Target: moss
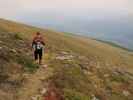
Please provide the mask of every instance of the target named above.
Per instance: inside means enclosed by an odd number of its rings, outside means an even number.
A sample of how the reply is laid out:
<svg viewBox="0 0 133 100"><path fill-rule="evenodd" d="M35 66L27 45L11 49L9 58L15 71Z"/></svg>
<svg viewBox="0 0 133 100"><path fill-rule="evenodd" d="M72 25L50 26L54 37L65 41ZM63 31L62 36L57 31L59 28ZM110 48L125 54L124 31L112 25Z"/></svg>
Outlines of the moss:
<svg viewBox="0 0 133 100"><path fill-rule="evenodd" d="M65 100L91 100L91 97L89 96L87 96L79 92L72 90L68 89L64 89L64 96Z"/></svg>
<svg viewBox="0 0 133 100"><path fill-rule="evenodd" d="M60 88L61 90L65 88L68 89L76 91L80 93L80 92L87 95L90 95L90 91L92 90L92 85L88 78L84 73L83 71L78 64L76 64L73 62L67 62L66 64L66 61L55 61L51 63L54 63L54 70L55 68L54 73L55 73L51 79L53 83L56 83L54 84L58 87L56 88Z"/></svg>
<svg viewBox="0 0 133 100"><path fill-rule="evenodd" d="M24 70L31 72L37 71L35 70L39 68L39 67L40 66L34 63L34 62L30 57L26 56L20 56L17 60L18 63L24 66Z"/></svg>
<svg viewBox="0 0 133 100"><path fill-rule="evenodd" d="M14 36L15 39L19 40L23 40L23 38L21 34L22 33L15 33Z"/></svg>
<svg viewBox="0 0 133 100"><path fill-rule="evenodd" d="M110 100L132 100L130 99L129 99L121 94L119 93L112 93L110 97L109 96Z"/></svg>
<svg viewBox="0 0 133 100"><path fill-rule="evenodd" d="M112 75L111 80L112 81L120 82L124 83L128 83L129 79L129 78L124 75Z"/></svg>

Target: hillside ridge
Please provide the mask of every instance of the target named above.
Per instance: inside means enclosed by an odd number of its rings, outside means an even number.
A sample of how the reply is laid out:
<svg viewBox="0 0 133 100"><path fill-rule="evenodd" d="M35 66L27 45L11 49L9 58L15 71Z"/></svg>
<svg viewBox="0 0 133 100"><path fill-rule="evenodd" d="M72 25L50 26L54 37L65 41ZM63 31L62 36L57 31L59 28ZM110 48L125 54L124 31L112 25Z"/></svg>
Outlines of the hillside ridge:
<svg viewBox="0 0 133 100"><path fill-rule="evenodd" d="M88 38L72 35L66 33L56 32L49 30L42 29L8 21L6 20L0 19L0 72L1 70L0 79L0 96L2 100L45 100L48 96L50 87L54 88L53 91L55 91L55 95L58 95L64 99L62 100L132 100L133 96L133 64L133 54L120 48L114 47L110 45ZM46 44L43 61L43 65L39 66L35 64L32 57L31 44L33 36L36 32L40 32L43 34Z"/></svg>

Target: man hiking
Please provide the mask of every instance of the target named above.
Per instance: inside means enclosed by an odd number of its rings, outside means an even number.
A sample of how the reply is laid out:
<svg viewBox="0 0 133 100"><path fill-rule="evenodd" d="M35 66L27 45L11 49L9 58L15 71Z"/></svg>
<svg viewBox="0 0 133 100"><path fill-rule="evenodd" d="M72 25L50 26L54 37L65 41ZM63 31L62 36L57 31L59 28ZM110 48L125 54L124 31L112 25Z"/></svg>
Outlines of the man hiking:
<svg viewBox="0 0 133 100"><path fill-rule="evenodd" d="M44 46L45 45L42 35L38 32L37 32L35 37L34 37L32 42L32 46L34 53L34 58L36 62L37 63L42 64L42 59Z"/></svg>

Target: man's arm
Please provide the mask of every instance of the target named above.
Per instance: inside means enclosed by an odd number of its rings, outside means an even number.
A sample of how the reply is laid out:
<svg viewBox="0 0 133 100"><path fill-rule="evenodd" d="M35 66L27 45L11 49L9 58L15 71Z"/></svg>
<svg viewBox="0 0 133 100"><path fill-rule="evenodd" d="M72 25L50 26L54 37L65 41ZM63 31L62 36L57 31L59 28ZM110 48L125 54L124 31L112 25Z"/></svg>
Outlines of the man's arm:
<svg viewBox="0 0 133 100"><path fill-rule="evenodd" d="M36 37L34 37L32 41L32 49L35 50L35 43Z"/></svg>
<svg viewBox="0 0 133 100"><path fill-rule="evenodd" d="M45 45L45 41L43 37L41 39L42 44Z"/></svg>

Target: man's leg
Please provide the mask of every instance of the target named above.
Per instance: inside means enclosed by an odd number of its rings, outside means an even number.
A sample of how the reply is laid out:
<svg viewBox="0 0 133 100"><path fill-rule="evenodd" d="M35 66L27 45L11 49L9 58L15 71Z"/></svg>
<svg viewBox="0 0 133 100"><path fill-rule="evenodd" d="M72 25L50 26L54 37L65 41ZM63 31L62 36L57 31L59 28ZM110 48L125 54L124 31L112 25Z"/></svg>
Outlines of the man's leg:
<svg viewBox="0 0 133 100"><path fill-rule="evenodd" d="M38 63L38 53L36 49L34 52L34 58L36 63Z"/></svg>
<svg viewBox="0 0 133 100"><path fill-rule="evenodd" d="M42 64L42 62L43 50L41 50L43 49L39 50L39 64Z"/></svg>

